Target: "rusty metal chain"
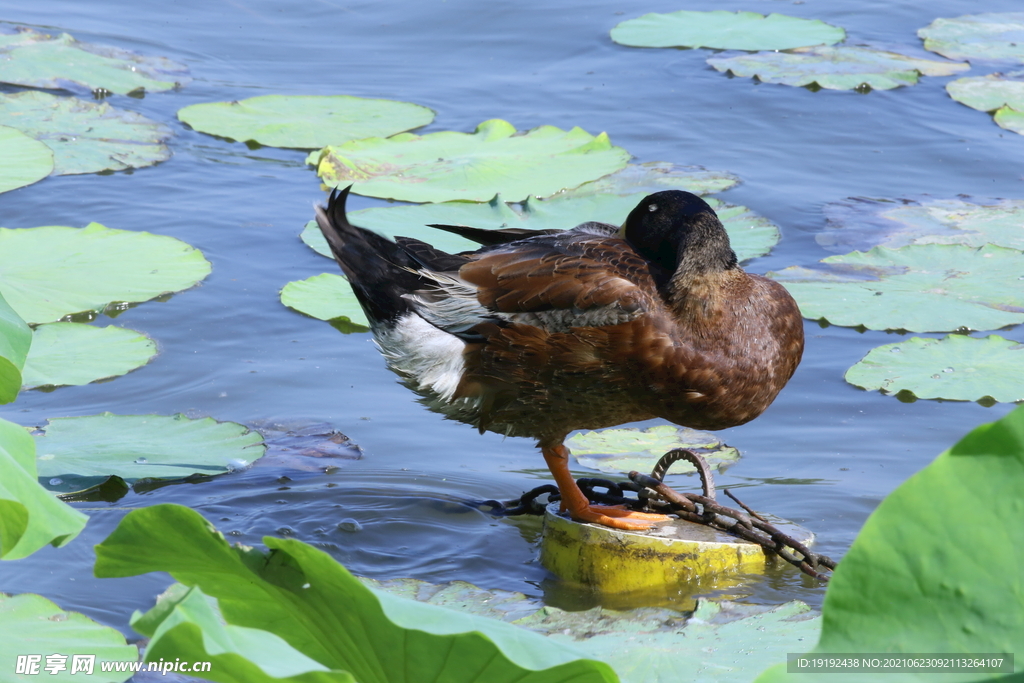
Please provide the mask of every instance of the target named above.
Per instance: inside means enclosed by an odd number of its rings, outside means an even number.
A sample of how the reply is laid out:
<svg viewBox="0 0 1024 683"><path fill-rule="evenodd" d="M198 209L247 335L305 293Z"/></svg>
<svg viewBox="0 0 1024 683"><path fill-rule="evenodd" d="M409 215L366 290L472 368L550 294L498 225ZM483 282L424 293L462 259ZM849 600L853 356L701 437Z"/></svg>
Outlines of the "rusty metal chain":
<svg viewBox="0 0 1024 683"><path fill-rule="evenodd" d="M828 581L829 575L822 572L834 570L837 563L829 557L812 552L807 546L781 531L739 500L730 490L724 492L744 510L723 506L717 502L712 473L703 457L687 449L675 449L663 455L648 476L635 471L629 473L630 482L615 482L603 479L583 478L576 481L590 501L603 504L624 505L632 509L643 509L675 515L684 520L708 526L761 546L767 556L777 555L806 574L823 581ZM547 492L550 501L560 500L557 488L549 483L525 493L519 499L503 502L493 500L483 501L473 505L494 515L503 516L526 514L543 515L544 507L536 499ZM677 492L662 482L671 465L683 459L694 465L701 480L703 495ZM637 494L636 498L625 496L626 491Z"/></svg>

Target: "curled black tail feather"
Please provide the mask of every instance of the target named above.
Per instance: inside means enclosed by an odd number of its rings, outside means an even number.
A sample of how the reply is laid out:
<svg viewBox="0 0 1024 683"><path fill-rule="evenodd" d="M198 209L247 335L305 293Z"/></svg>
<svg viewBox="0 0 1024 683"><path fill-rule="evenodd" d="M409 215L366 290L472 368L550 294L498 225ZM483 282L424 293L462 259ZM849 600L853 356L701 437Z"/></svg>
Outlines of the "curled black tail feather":
<svg viewBox="0 0 1024 683"><path fill-rule="evenodd" d="M391 323L412 310L410 304L402 295L422 288L427 284L415 271L420 265L396 243L374 232L351 224L346 215L345 205L351 186L339 191L333 190L326 207L315 206L317 224L330 246L335 259L351 285L365 313L373 324Z"/></svg>

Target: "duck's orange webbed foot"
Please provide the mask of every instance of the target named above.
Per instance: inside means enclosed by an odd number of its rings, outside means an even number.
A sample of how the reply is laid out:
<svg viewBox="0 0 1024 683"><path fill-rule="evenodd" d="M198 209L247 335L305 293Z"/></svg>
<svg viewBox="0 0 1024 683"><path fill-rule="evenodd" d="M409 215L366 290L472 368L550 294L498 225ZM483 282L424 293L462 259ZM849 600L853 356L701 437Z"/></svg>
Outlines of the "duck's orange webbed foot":
<svg viewBox="0 0 1024 683"><path fill-rule="evenodd" d="M658 522L668 521L670 518L664 515L631 511L619 506L591 505L574 480L568 468L568 450L563 444L551 447L541 447L542 452L561 493L562 506L574 520L598 524L617 529L637 531L649 529Z"/></svg>

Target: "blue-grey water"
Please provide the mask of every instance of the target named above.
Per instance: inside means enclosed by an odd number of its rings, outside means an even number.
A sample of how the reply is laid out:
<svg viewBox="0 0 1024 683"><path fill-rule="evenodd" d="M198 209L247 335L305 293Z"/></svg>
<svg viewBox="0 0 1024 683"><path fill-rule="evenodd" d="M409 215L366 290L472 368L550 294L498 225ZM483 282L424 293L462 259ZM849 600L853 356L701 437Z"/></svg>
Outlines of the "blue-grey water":
<svg viewBox="0 0 1024 683"><path fill-rule="evenodd" d="M1014 0L966 1L769 0L624 2L620 0L364 2L256 0L37 0L5 3L0 19L185 62L196 79L179 91L108 100L174 127L173 158L155 167L110 175L55 177L0 197L0 225L11 228L90 223L175 236L199 248L213 264L213 274L193 290L124 311L115 322L152 336L161 353L149 366L108 383L23 393L0 417L33 426L55 417L103 412L209 415L221 420L299 426L328 422L361 446L364 457L327 474L274 465L126 497L116 504L78 505L92 516L86 530L71 545L0 565L0 591L35 592L127 632L131 610L148 608L170 579L162 575L116 580L92 579L93 548L129 509L168 501L195 507L235 540L256 545L264 535L287 534L325 549L356 573L378 578L411 577L438 582L460 579L488 588L522 591L566 607L588 607L598 599L564 586L537 563L538 521L496 519L451 502L469 498L510 498L547 480L544 463L528 440L485 435L427 412L388 374L367 335L342 335L328 325L287 310L277 298L283 284L335 269L296 237L324 192L300 151L248 147L198 133L177 122L174 112L186 105L266 94L344 94L415 102L435 109L438 118L423 131L468 131L495 116L524 129L545 124L607 133L641 162L666 161L734 172L744 182L718 197L750 208L781 226L783 239L771 255L748 264L754 273L812 262L828 255L813 239L825 226L822 205L851 196L1024 197L1024 138L996 127L989 116L953 102L942 88L949 78L924 78L919 85L886 92L820 92L724 76L703 63L709 51L632 49L612 44L607 32L619 21L651 11L724 8L818 18L848 29L848 43L897 44L920 50L915 31L939 16L1020 9ZM763 417L721 435L744 456L717 479L754 507L799 522L818 534L821 551L838 558L847 550L865 519L887 494L977 424L1003 416L1012 406L930 401L906 403L845 384L842 374L871 348L899 337L807 323L806 357L790 384ZM734 598L769 604L797 598L819 606L824 589L786 567L726 592ZM381 200L353 197L351 209L386 205ZM979 64L970 76L998 70ZM1024 339L1017 328L1002 334Z"/></svg>

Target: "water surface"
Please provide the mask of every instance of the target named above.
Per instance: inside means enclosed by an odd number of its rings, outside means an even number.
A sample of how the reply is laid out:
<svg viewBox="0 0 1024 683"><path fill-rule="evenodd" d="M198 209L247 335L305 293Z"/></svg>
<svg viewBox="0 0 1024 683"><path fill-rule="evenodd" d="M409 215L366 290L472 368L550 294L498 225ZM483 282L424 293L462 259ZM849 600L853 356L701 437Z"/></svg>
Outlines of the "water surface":
<svg viewBox="0 0 1024 683"><path fill-rule="evenodd" d="M166 502L193 506L236 541L258 545L263 535L288 535L324 548L356 573L378 578L411 577L438 582L465 580L487 588L521 591L567 607L589 607L596 599L555 581L537 562L537 520L498 520L458 504L459 499L512 498L548 479L542 460L529 441L477 433L425 411L385 368L367 335L345 335L281 306L277 293L286 282L333 270L333 264L304 246L296 236L324 195L302 152L248 147L190 131L173 116L183 105L269 94L344 94L412 101L438 111L427 130L470 131L484 119L503 117L521 130L544 124L606 132L640 161L667 161L735 172L744 182L718 197L748 207L779 225L784 238L771 255L748 263L753 273L813 262L828 255L813 239L825 226L822 205L851 196L1022 197L1024 138L998 128L986 115L955 103L942 90L948 78L924 78L919 85L887 92L818 92L723 76L706 65L707 50L639 50L613 45L607 33L619 21L650 11L724 8L717 2L562 0L558 3L439 0L411 3L242 0L112 0L90 3L39 0L6 8L0 19L186 62L196 80L180 91L109 101L173 126L173 158L157 167L110 175L54 178L0 197L0 225L11 228L100 222L109 227L173 235L203 250L214 269L201 287L124 311L115 322L155 338L161 353L149 366L112 382L24 394L0 416L30 426L54 417L99 413L172 413L292 427L328 423L360 445L364 456L330 473L297 471L276 465L129 496L114 505L80 506L92 516L85 532L69 546L0 565L0 591L38 593L126 632L131 610L148 608L170 580L157 575L114 581L91 578L92 550L131 508ZM870 349L900 337L807 323L807 355L790 384L761 419L721 433L744 457L718 478L719 487L733 487L749 505L801 523L818 533L822 552L840 558L880 500L975 425L1002 417L1012 406L928 401L906 403L847 385L841 375ZM920 45L914 32L940 16L1019 9L1016 2L906 2L742 0L728 8L822 19L847 28L850 43ZM776 603L796 598L820 606L823 588L788 567L721 593L750 602ZM353 196L351 209L386 205L383 201ZM1024 341L1019 328L1001 334ZM980 65L970 75L994 72Z"/></svg>

